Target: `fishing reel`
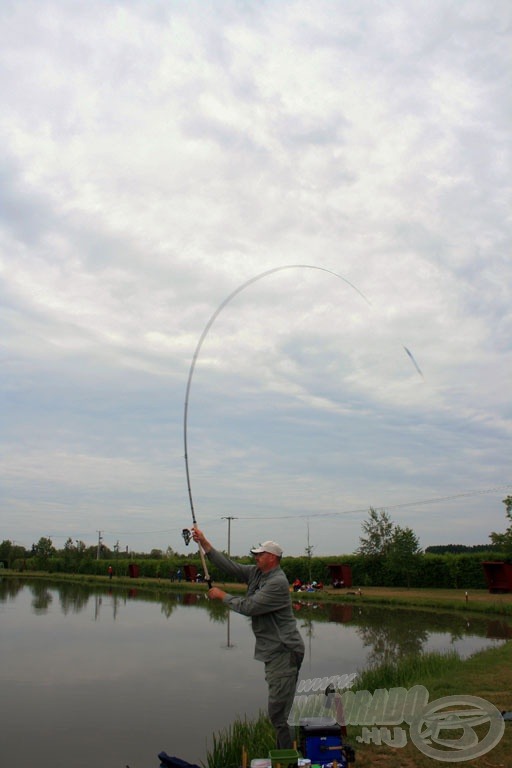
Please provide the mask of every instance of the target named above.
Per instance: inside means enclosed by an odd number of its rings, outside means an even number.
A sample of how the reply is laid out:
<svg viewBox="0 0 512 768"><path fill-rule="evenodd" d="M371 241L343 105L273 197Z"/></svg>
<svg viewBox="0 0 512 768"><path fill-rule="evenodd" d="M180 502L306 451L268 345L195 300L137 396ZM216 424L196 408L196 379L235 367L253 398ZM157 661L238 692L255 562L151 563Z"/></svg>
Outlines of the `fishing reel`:
<svg viewBox="0 0 512 768"><path fill-rule="evenodd" d="M201 545L197 545L199 546L199 552L204 572L204 578L200 579L205 581L211 590L212 584L212 580L209 574L207 566L205 559L205 555ZM182 531L182 536L186 545L187 547L192 539L192 531L188 528L184 528Z"/></svg>

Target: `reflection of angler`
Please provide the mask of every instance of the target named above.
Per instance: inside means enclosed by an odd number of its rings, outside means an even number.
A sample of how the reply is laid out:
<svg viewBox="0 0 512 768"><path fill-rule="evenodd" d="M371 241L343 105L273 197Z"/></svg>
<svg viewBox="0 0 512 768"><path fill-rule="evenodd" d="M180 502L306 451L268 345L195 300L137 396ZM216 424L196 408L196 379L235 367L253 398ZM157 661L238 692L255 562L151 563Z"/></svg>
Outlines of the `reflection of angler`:
<svg viewBox="0 0 512 768"><path fill-rule="evenodd" d="M226 648L231 648L235 647L233 643L231 643L230 624L230 613L228 610L227 619L227 635Z"/></svg>

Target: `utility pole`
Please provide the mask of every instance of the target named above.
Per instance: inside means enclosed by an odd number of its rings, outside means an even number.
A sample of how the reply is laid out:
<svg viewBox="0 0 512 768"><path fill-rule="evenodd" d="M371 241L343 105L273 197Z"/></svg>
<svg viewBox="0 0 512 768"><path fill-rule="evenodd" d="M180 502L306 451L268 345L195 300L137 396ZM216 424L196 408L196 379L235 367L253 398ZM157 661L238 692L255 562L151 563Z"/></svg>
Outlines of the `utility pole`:
<svg viewBox="0 0 512 768"><path fill-rule="evenodd" d="M309 582L311 583L311 575L312 577L311 568L311 562L313 547L310 543L309 530L309 518L307 524L307 545L305 549L308 559Z"/></svg>
<svg viewBox="0 0 512 768"><path fill-rule="evenodd" d="M97 558L95 559L99 560L100 558L101 546L102 540L101 531L98 531L98 537L97 554Z"/></svg>
<svg viewBox="0 0 512 768"><path fill-rule="evenodd" d="M231 516L227 516L225 517L220 518L222 519L226 519L228 522L228 542L227 553L229 557L230 555L230 546L231 532L230 534L231 528L231 521L239 518Z"/></svg>

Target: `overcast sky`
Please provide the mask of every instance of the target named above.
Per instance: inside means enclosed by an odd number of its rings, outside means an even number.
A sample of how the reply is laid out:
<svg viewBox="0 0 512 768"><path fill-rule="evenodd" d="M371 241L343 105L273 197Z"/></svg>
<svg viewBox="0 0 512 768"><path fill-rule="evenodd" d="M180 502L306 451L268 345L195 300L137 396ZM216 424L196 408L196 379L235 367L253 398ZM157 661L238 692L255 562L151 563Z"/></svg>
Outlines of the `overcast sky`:
<svg viewBox="0 0 512 768"><path fill-rule="evenodd" d="M413 528L423 548L438 543L486 544L491 531L506 530L504 499L511 492L512 380L511 236L512 8L509 0L257 0L24 1L0 4L0 361L0 537L29 546L45 535L61 548L68 537L95 544L100 530L108 547L186 550L180 531L192 523L184 462L184 403L194 352L206 328L190 387L187 433L191 485L197 521L217 546L227 549L227 517L231 517L231 553L244 554L251 545L272 537L291 555L303 554L309 540L315 555L349 554L357 548L369 507L385 509L396 524Z"/></svg>

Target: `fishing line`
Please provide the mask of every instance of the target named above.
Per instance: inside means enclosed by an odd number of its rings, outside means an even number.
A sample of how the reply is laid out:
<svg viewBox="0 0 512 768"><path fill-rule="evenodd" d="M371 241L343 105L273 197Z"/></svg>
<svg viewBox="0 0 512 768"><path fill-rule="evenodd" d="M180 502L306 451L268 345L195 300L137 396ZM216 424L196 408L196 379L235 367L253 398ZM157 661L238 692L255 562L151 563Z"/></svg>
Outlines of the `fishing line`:
<svg viewBox="0 0 512 768"><path fill-rule="evenodd" d="M184 408L183 433L184 445L184 455L188 495L193 526L197 526L197 522L192 494L188 452L188 417L190 392L194 372L200 351L207 335L216 319L222 311L237 295L256 282L270 275L284 270L295 269L310 269L325 272L341 280L352 289L371 307L371 302L354 284L340 274L321 266L306 264L290 264L277 267L264 271L244 282L224 299L209 319L198 340L193 356L187 380ZM404 346L403 348L419 374L423 375L410 350ZM190 532L187 528L182 531L186 544L190 541ZM204 554L201 549L203 567L205 567Z"/></svg>

